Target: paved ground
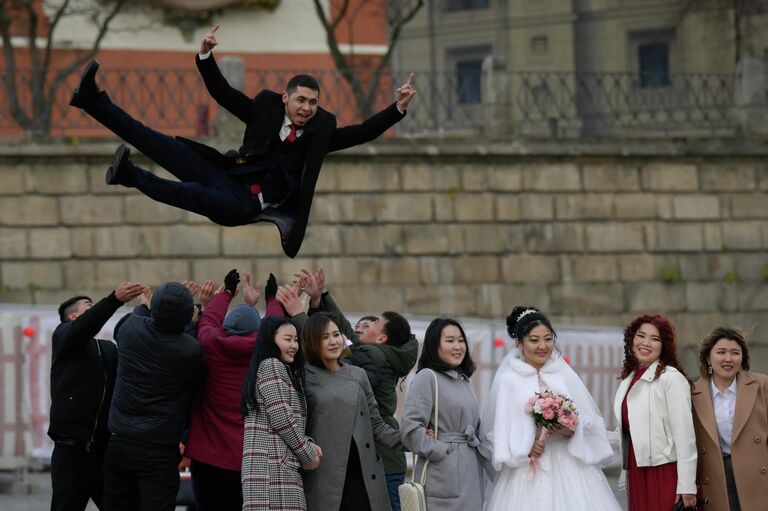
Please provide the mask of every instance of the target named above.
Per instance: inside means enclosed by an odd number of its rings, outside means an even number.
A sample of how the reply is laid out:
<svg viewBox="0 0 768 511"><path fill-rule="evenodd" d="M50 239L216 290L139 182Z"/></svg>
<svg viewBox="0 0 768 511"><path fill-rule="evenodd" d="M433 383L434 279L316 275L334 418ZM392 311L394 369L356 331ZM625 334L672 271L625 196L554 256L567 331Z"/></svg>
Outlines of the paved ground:
<svg viewBox="0 0 768 511"><path fill-rule="evenodd" d="M23 482L19 482L10 474L0 473L0 511L44 511L50 509L51 489L49 472L28 472ZM86 511L98 511L98 508L90 501ZM177 507L175 511L187 511L182 507Z"/></svg>
<svg viewBox="0 0 768 511"><path fill-rule="evenodd" d="M43 511L49 509L51 493L50 484L50 474L46 472L29 472L24 483L12 483L9 476L0 474L0 511ZM614 488L618 501L626 511L626 498L625 493L615 489L618 474L608 473L608 478ZM94 504L90 502L87 511L98 511ZM185 509L178 506L177 511L184 511Z"/></svg>

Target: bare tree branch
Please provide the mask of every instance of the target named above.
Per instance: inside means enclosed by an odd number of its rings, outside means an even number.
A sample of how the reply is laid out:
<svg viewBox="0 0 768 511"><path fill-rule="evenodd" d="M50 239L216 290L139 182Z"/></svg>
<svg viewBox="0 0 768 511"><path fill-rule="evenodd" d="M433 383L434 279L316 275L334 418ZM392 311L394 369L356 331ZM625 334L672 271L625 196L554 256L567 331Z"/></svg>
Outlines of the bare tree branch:
<svg viewBox="0 0 768 511"><path fill-rule="evenodd" d="M70 74L96 55L113 19L128 0L116 0L100 23L98 14L104 9L72 8L72 0L64 0L48 5L55 9L50 21L45 47L43 51L38 47L39 9L43 2L39 0L0 0L0 36L3 42L3 54L5 62L4 84L9 100L12 118L29 134L35 136L46 135L50 132L52 111L58 90L64 81ZM91 47L74 58L68 66L55 70L51 69L56 30L64 16L88 15L92 14L98 26L98 31ZM31 66L30 77L19 77L15 59L15 50L11 33L11 25L18 20L27 23L26 30L27 50ZM22 107L17 89L17 83L20 90L29 90L31 102Z"/></svg>
<svg viewBox="0 0 768 511"><path fill-rule="evenodd" d="M65 0L56 12L52 21L51 22L46 46L44 62L43 66L48 69L50 63L54 38L53 35L58 25L70 3L70 0Z"/></svg>
<svg viewBox="0 0 768 511"><path fill-rule="evenodd" d="M412 20L424 4L424 0L417 0L408 2L408 7L404 15L399 8L395 10L397 15L387 16L390 27L387 49L374 68L372 75L367 87L363 87L359 74L360 70L356 68L354 58L350 60L341 52L336 37L335 30L349 10L349 0L345 0L333 22L328 21L328 16L322 6L320 0L314 0L317 13L322 25L326 32L326 38L331 56L337 69L344 79L348 82L357 101L358 109L363 116L368 116L371 112L383 72L390 62L393 50L399 38L403 26ZM362 4L348 17L352 18L356 17L362 8ZM354 35L351 27L349 32L350 38ZM354 49L354 42L350 40L350 47ZM353 20L348 20L351 25Z"/></svg>
<svg viewBox="0 0 768 511"><path fill-rule="evenodd" d="M5 63L5 69L4 78L6 90L8 92L11 114L14 119L23 127L30 123L29 118L21 107L18 99L18 95L16 87L16 79L17 75L10 29L12 23L9 12L12 8L10 0L5 0L2 4L2 11L0 11L0 36L3 42L3 55Z"/></svg>
<svg viewBox="0 0 768 511"><path fill-rule="evenodd" d="M72 61L68 66L59 69L51 86L51 90L54 91L61 85L69 74L83 66L87 62L93 59L98 52L102 41L108 31L110 23L123 7L127 0L117 0L112 9L104 19L99 28L99 31L91 47L91 49Z"/></svg>

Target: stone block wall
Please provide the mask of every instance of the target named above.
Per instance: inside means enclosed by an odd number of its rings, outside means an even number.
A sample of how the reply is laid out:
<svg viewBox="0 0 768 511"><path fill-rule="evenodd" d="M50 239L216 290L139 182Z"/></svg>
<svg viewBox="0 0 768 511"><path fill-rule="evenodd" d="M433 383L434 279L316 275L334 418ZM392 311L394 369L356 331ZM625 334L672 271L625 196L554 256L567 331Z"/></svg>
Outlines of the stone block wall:
<svg viewBox="0 0 768 511"><path fill-rule="evenodd" d="M262 282L270 271L287 281L299 267L325 267L330 286L346 310L361 312L391 309L431 316L440 314L502 318L517 303L535 304L563 323L618 326L642 311L667 312L678 326L683 343L692 344L721 322L742 326L757 342L768 324L768 166L763 149L723 144L628 143L471 145L457 142L387 141L330 156L322 170L307 236L299 256L294 261L283 256L275 226L265 224L223 229L197 216L153 202L133 190L105 186L103 176L115 144L74 146L16 144L0 148L0 302L57 303L74 293L105 294L122 280L138 280L154 286L168 280L221 278L232 267L253 271Z"/></svg>

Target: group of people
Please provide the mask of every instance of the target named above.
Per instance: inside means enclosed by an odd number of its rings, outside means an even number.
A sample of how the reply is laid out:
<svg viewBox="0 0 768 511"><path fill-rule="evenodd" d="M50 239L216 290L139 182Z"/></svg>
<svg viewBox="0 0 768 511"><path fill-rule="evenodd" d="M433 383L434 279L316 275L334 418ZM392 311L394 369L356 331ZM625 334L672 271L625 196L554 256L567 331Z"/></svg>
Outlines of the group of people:
<svg viewBox="0 0 768 511"><path fill-rule="evenodd" d="M506 322L516 348L500 364L482 412L470 381L476 367L461 323L441 316L430 323L420 350L404 316L392 311L362 318L354 328L325 289L325 273L299 270L294 283L279 286L272 276L264 289L266 311L263 319L255 308L262 291L248 273L232 270L222 284L168 283L153 291L138 283L123 283L97 304L85 296L75 296L59 307L61 323L54 333L51 375L52 509L83 510L89 498L105 510L173 510L178 484L179 442L189 460L198 510L400 510L398 491L408 471L404 451L415 453L414 475L424 481L429 510L620 510L601 467L613 454L605 421L585 385L560 354L555 331L545 313L533 307L515 307ZM87 65L70 101L180 180L164 180L132 163L128 146L120 144L105 177L108 184L136 188L152 199L203 215L224 227L268 220L279 226L284 252L294 258L302 244L319 170L326 154L372 140L402 119L415 92L411 77L396 90L394 103L360 124L337 128L335 116L319 108L320 84L308 74L291 78L282 94L264 90L252 99L229 85L214 61L217 25L204 36L195 61L211 97L247 125L241 148L223 154L200 143L155 132L119 108L97 84L98 62ZM674 326L662 315L643 315L633 320L624 331L624 358L614 408L630 511L660 511L697 506L716 511L763 509L768 499L768 377L749 372L749 349L741 332L727 328L716 328L700 345L701 378L692 384L678 362ZM579 420L541 432L525 406L537 391L563 395L575 405ZM114 343L94 338L121 305L135 299L141 303L115 327ZM395 418L398 386L419 359L415 376L410 378L399 424ZM229 307L239 292L245 303Z"/></svg>
<svg viewBox="0 0 768 511"><path fill-rule="evenodd" d="M555 330L545 313L533 307L516 306L507 318L508 332L516 347L501 361L482 409L470 381L476 368L462 324L444 316L430 322L420 349L405 317L393 311L364 317L353 327L325 287L325 272L301 269L292 283L280 286L271 274L264 289L266 311L263 319L255 307L263 292L247 272L230 271L218 288L214 281L164 284L153 291L138 283L124 283L97 304L84 296L75 296L60 306L61 323L54 333L51 375L52 509L84 509L90 497L101 510L173 509L179 484L180 441L190 462L195 499L198 510L400 510L398 488L405 480L407 451L415 454L414 479L424 479L428 510L621 510L600 467L614 454L602 415L584 384L561 355ZM749 348L741 331L717 327L700 344L701 379L691 384L677 359L675 329L662 315L641 315L624 330L624 359L614 406L629 510L646 511L692 508L732 511L761 509L767 500L768 377L749 371ZM573 401L579 417L575 427L554 427L543 436L525 406L531 396L546 389ZM115 325L114 342L93 339L119 307L135 298L140 304ZM416 373L409 377L400 422L396 421L397 387L416 365ZM231 307L232 299L242 292L244 303Z"/></svg>

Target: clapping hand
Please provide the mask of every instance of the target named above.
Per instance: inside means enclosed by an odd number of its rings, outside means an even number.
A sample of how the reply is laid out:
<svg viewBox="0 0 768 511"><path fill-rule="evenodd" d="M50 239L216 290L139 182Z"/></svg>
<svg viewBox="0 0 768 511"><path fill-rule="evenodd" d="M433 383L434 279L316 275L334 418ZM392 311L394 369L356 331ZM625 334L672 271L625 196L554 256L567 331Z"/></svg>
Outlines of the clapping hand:
<svg viewBox="0 0 768 511"><path fill-rule="evenodd" d="M153 294L152 290L148 287L146 287L143 292L139 296L139 304L145 306L149 310L150 306Z"/></svg>
<svg viewBox="0 0 768 511"><path fill-rule="evenodd" d="M212 50L218 43L215 36L215 32L220 28L220 25L215 25L205 34L201 42L200 55L206 54Z"/></svg>
<svg viewBox="0 0 768 511"><path fill-rule="evenodd" d="M261 283L257 281L254 285L251 280L251 274L248 272L243 272L243 281L242 286L244 302L249 305L255 306L261 295Z"/></svg>
<svg viewBox="0 0 768 511"><path fill-rule="evenodd" d="M115 298L123 303L127 303L140 295L147 289L146 286L140 283L132 282L123 282L115 290Z"/></svg>
<svg viewBox="0 0 768 511"><path fill-rule="evenodd" d="M204 308L206 307L213 297L216 286L215 282L211 279L207 279L202 285L200 291L200 302Z"/></svg>
<svg viewBox="0 0 768 511"><path fill-rule="evenodd" d="M299 290L297 285L288 285L280 286L277 291L276 298L283 306L288 314L288 315L292 317L304 312L304 306L299 297Z"/></svg>
<svg viewBox="0 0 768 511"><path fill-rule="evenodd" d="M188 290L192 296L194 301L195 296L200 292L201 288L201 286L194 281L188 280L187 280L181 283L188 289Z"/></svg>
<svg viewBox="0 0 768 511"><path fill-rule="evenodd" d="M322 294L324 287L324 272L321 278L317 277L323 272L322 268L316 275L303 267L299 272L294 275L297 279L297 282L300 289L307 293L310 298L310 303L313 308L317 308L320 306Z"/></svg>

